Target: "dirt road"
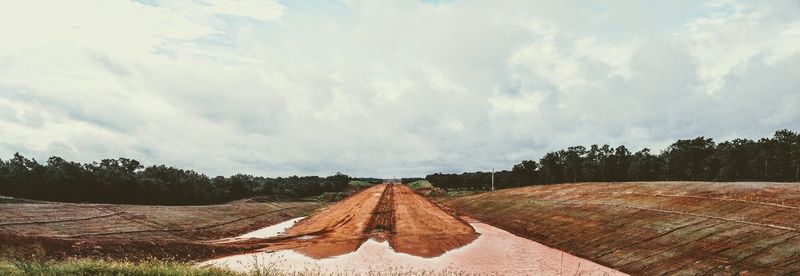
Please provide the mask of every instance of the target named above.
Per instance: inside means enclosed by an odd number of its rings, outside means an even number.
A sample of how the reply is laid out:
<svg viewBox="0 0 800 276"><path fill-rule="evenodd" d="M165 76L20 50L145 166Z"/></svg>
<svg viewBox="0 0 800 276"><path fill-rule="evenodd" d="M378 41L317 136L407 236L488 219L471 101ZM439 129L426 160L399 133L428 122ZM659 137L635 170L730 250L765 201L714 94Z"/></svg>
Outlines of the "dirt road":
<svg viewBox="0 0 800 276"><path fill-rule="evenodd" d="M411 255L426 257L438 256L452 249L466 245L477 238L479 234L467 223L426 198L416 193L406 185L394 184L381 184L359 192L302 220L286 231L284 236L268 240L266 251L291 249L313 258L323 258L341 255L357 250L365 241L371 238L380 241L388 241L394 250Z"/></svg>

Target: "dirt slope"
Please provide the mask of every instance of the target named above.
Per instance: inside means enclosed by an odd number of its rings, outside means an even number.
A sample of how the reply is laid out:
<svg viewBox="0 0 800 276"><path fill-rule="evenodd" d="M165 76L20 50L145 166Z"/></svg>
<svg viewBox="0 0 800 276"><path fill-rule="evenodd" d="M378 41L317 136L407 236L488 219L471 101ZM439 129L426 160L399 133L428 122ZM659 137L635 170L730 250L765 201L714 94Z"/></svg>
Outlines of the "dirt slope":
<svg viewBox="0 0 800 276"><path fill-rule="evenodd" d="M438 256L449 250L465 245L479 236L470 225L404 185L398 184L383 184L371 187L349 197L302 220L287 231L284 237L267 240L267 250L293 249L309 257L322 258L340 255L354 251L367 239L372 238L380 241L387 240L396 251L412 255L429 257Z"/></svg>
<svg viewBox="0 0 800 276"><path fill-rule="evenodd" d="M696 274L727 275L740 273L771 274L796 274L800 272L800 184L763 183L656 182L652 183L591 183L538 186L504 190L444 200L444 204L466 214L511 232L613 268L635 275L692 275Z"/></svg>
<svg viewBox="0 0 800 276"><path fill-rule="evenodd" d="M239 201L228 204L201 206L154 206L99 204L82 204L42 202L38 203L0 203L0 242L3 246L0 254L13 258L19 255L28 255L32 252L54 258L86 256L125 259L136 259L152 257L188 260L203 259L231 252L254 249L247 245L237 246L223 246L211 244L205 241L237 235L309 213L323 205L318 203L298 202L260 203Z"/></svg>

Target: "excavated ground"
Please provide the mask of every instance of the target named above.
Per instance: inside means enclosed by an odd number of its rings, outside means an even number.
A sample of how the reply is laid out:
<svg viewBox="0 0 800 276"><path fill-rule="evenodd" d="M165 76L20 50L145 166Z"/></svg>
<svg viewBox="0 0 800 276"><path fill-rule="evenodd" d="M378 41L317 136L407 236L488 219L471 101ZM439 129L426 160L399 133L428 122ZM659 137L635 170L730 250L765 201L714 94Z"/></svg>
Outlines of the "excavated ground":
<svg viewBox="0 0 800 276"><path fill-rule="evenodd" d="M284 202L262 203L245 200L218 205L196 206L154 206L107 204L82 204L26 201L20 199L19 203L0 203L0 258L20 259L29 257L56 259L83 257L128 260L150 259L201 260L260 248L259 245L240 244L236 245L219 244L212 242L218 239L242 234L309 213L323 205L315 202Z"/></svg>
<svg viewBox="0 0 800 276"><path fill-rule="evenodd" d="M341 255L355 251L367 240L371 238L380 241L388 241L391 247L396 251L416 256L431 257L439 256L448 251L465 245L476 239L479 235L468 223L426 198L416 193L406 185L382 184L361 191L298 222L281 236L262 240L266 251L290 249L310 257L319 259ZM249 244L254 244L253 240L243 241Z"/></svg>
<svg viewBox="0 0 800 276"><path fill-rule="evenodd" d="M482 221L510 232L633 275L728 275L737 274L798 275L800 269L800 183L715 183L693 182L650 182L646 183L586 183L538 186L503 190L444 200L443 204Z"/></svg>

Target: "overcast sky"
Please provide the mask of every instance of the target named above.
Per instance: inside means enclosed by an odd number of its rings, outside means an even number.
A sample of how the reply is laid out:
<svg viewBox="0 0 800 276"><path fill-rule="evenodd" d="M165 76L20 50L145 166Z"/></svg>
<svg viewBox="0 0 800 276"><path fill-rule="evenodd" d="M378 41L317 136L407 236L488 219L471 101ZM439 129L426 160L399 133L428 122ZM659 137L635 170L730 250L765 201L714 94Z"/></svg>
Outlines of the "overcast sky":
<svg viewBox="0 0 800 276"><path fill-rule="evenodd" d="M676 139L708 136L718 141L738 137L761 138L783 128L800 130L800 0L742 1L616 1L359 1L185 0L181 1L131 0L0 1L0 158L7 159L17 152L44 162L51 154L83 163L106 158L129 157L147 164L164 164L196 170L214 176L241 172L269 176L345 173L360 176L403 176L509 167L523 159L536 159L546 152L577 144L625 144L635 151L647 146L659 151Z"/></svg>

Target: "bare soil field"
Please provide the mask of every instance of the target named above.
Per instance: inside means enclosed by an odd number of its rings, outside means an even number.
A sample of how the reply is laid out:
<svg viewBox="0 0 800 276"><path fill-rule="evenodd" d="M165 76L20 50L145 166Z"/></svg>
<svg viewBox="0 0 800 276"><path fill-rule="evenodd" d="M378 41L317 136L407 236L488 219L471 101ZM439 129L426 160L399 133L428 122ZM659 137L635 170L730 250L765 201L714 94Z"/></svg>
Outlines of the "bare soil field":
<svg viewBox="0 0 800 276"><path fill-rule="evenodd" d="M299 221L294 220L246 234L247 238L237 237L219 242L224 243L263 244L263 250L213 259L201 264L239 271L247 271L253 267L268 264L292 275L296 273L315 275L566 275L626 275L617 271L509 233L467 217L463 218L416 192L405 184L383 184L366 189Z"/></svg>
<svg viewBox="0 0 800 276"><path fill-rule="evenodd" d="M800 272L800 183L719 183L697 182L660 182L632 183L586 183L525 187L446 199L442 203L460 212L518 235L633 275L720 275L747 274L794 275Z"/></svg>
<svg viewBox="0 0 800 276"><path fill-rule="evenodd" d="M367 240L371 238L380 241L387 241L395 251L416 256L429 257L439 256L452 249L466 245L477 238L478 233L466 222L425 197L419 195L406 185L394 184L382 184L365 189L298 222L279 237L262 240L266 250L270 251L291 249L304 255L318 259L341 255L355 251ZM253 244L252 240L243 243Z"/></svg>
<svg viewBox="0 0 800 276"><path fill-rule="evenodd" d="M40 258L59 259L70 257L84 257L135 260L151 258L182 260L202 260L218 256L237 253L258 248L247 244L224 245L213 242L218 239L237 235L307 214L324 205L316 202L287 202L261 203L248 200L244 200L220 205L196 206L155 206L100 204L81 204L42 202L28 203L0 203L0 242L3 246L0 250L0 257L20 258L33 255Z"/></svg>

